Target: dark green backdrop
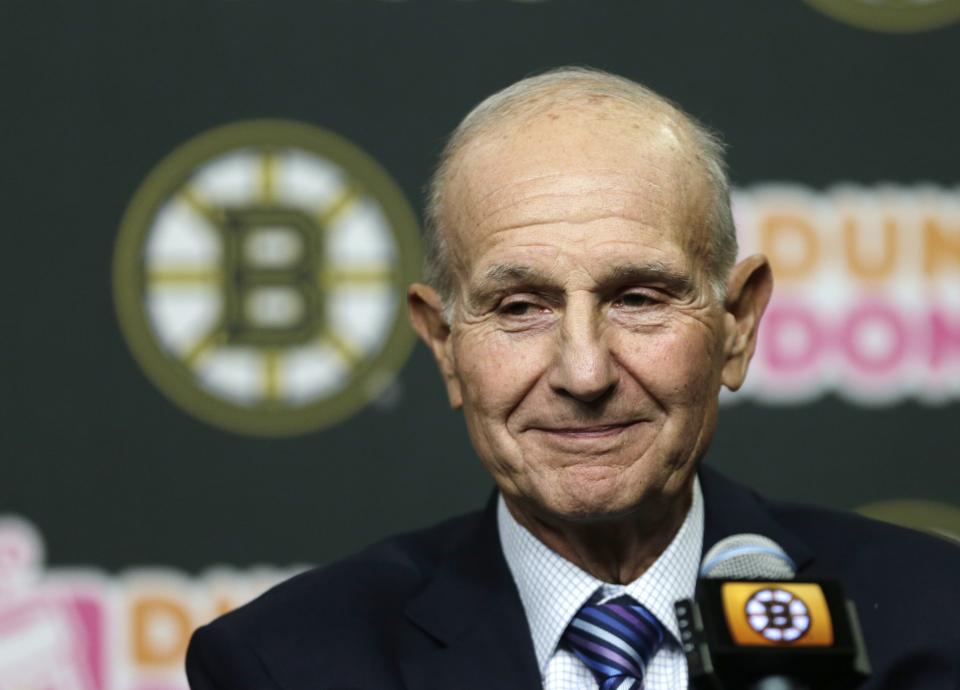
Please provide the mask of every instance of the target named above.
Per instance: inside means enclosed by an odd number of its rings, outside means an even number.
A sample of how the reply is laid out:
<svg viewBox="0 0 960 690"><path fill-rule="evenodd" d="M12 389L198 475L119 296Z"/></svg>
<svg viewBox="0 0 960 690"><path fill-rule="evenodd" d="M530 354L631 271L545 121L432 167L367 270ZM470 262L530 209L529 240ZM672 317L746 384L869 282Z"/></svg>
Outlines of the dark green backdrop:
<svg viewBox="0 0 960 690"><path fill-rule="evenodd" d="M960 143L960 26L907 35L875 33L841 24L796 1L633 0L461 1L315 0L311 2L0 2L3 184L3 372L0 511L29 517L45 535L51 564L91 564L113 570L140 563L176 565L195 572L212 564L324 562L380 537L478 506L491 489L458 419L450 412L427 352L419 345L388 396L333 428L291 439L266 440L230 435L192 418L164 398L138 368L119 332L112 300L110 263L120 218L134 191L153 166L175 146L214 125L255 117L287 117L333 129L366 150L393 175L418 210L421 189L444 136L477 100L528 73L567 63L595 65L637 79L668 95L727 136L735 185L787 180L821 190L839 179L869 185L880 182L956 184ZM957 437L960 405L901 404L868 410L827 396L813 404L767 408L750 402L724 409L709 462L775 496L846 508L885 498L914 497L960 503Z"/></svg>

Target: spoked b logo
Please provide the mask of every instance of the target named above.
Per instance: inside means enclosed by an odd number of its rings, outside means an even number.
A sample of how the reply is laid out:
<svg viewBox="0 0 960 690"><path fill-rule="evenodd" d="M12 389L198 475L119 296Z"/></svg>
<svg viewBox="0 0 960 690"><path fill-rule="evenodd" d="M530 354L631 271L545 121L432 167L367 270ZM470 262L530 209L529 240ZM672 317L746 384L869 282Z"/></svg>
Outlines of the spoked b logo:
<svg viewBox="0 0 960 690"><path fill-rule="evenodd" d="M208 423L240 433L282 435L301 433L331 424L359 409L386 386L408 356L413 339L403 316L405 288L418 275L420 252L416 221L400 190L378 164L343 138L322 129L288 121L262 120L225 125L187 142L159 164L136 193L124 217L114 259L114 289L120 325L134 355L152 381L177 404Z"/></svg>

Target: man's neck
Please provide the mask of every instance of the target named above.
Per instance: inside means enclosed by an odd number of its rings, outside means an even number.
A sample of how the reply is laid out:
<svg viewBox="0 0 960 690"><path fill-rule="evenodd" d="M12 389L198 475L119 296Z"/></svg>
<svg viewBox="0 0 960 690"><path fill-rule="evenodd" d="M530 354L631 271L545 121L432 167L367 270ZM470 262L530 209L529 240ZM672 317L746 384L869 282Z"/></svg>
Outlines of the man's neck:
<svg viewBox="0 0 960 690"><path fill-rule="evenodd" d="M684 522L692 501L692 483L681 494L678 499L659 506L640 508L626 515L617 516L608 520L594 520L583 522L568 521L536 515L505 496L505 503L515 520L546 546L584 571L605 582L613 584L628 584L641 576L668 547Z"/></svg>

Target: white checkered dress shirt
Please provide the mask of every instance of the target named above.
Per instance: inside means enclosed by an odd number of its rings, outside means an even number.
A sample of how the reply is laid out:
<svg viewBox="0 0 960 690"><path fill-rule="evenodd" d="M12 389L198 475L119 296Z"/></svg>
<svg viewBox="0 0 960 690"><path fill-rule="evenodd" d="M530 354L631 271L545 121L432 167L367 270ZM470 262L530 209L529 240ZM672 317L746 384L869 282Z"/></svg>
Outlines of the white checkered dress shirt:
<svg viewBox="0 0 960 690"><path fill-rule="evenodd" d="M652 612L670 633L647 669L643 690L682 690L688 687L686 661L679 644L679 632L674 611L674 601L694 596L703 538L704 518L702 494L698 478L694 484L691 506L685 519L670 545L641 577L626 585L608 584L583 571L548 548L515 520L500 497L498 507L498 527L504 555L518 589L533 638L534 647L545 690L597 690L597 682L587 667L569 651L558 647L561 636L576 613L598 589L602 590L602 602L627 593Z"/></svg>

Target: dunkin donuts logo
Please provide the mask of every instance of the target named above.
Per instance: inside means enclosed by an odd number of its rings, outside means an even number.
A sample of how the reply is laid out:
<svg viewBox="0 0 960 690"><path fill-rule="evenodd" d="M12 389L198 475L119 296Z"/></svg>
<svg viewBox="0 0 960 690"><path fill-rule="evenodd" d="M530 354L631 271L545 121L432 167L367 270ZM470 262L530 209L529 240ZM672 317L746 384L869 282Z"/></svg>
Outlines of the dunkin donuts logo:
<svg viewBox="0 0 960 690"><path fill-rule="evenodd" d="M405 361L413 342L403 308L406 286L418 276L420 257L417 223L401 191L384 170L358 148L332 132L292 121L260 120L227 125L201 135L178 148L156 167L133 197L123 221L115 252L114 280L117 314L131 351L153 383L179 406L210 424L236 432L258 435L290 435L324 427L356 411L383 390Z"/></svg>
<svg viewBox="0 0 960 690"><path fill-rule="evenodd" d="M774 298L761 324L758 347L743 394L767 402L801 402L834 392L856 403L873 405L913 398L929 403L945 403L960 398L960 191L933 187L865 187L839 186L824 193L793 185L765 185L735 192L734 203L742 254L764 252L772 262L775 283Z"/></svg>
<svg viewBox="0 0 960 690"><path fill-rule="evenodd" d="M42 537L31 523L16 516L0 515L0 690L188 690L183 663L189 638L195 628L246 602L304 568L283 570L265 567L242 572L224 569L212 570L196 578L169 568L139 568L114 577L92 569L46 570Z"/></svg>

